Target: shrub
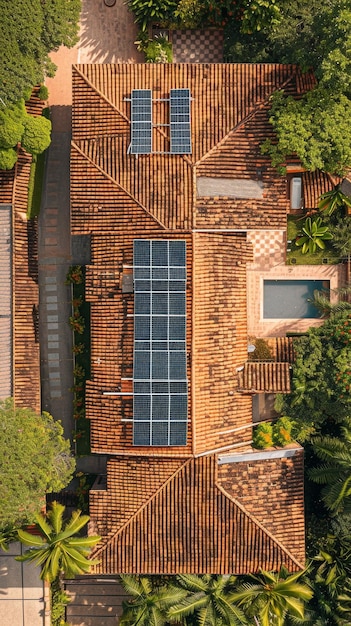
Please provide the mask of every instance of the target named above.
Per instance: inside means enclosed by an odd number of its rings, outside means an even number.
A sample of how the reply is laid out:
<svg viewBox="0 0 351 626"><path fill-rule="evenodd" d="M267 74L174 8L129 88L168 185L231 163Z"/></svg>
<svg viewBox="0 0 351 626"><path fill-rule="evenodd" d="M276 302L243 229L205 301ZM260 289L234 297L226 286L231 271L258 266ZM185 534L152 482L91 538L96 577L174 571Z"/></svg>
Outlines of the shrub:
<svg viewBox="0 0 351 626"><path fill-rule="evenodd" d="M38 92L38 96L40 100L47 100L49 95L48 89L45 85L41 85L39 90Z"/></svg>
<svg viewBox="0 0 351 626"><path fill-rule="evenodd" d="M145 51L146 63L171 63L173 59L172 45L166 37L159 37L148 41Z"/></svg>
<svg viewBox="0 0 351 626"><path fill-rule="evenodd" d="M3 149L0 148L0 170L11 170L14 166L17 160L17 153L13 148Z"/></svg>
<svg viewBox="0 0 351 626"><path fill-rule="evenodd" d="M75 332L79 334L83 334L85 326L85 322L83 317L78 314L78 316L71 316L69 319L69 323L71 327L74 331Z"/></svg>
<svg viewBox="0 0 351 626"><path fill-rule="evenodd" d="M128 6L131 12L134 13L135 21L140 27L142 32L147 30L147 25L152 22L164 22L171 18L174 10L177 4L174 0L127 0Z"/></svg>
<svg viewBox="0 0 351 626"><path fill-rule="evenodd" d="M249 360L271 361L274 360L271 350L266 340L259 338L255 338L252 340L252 344L255 345L255 351L249 353Z"/></svg>
<svg viewBox="0 0 351 626"><path fill-rule="evenodd" d="M41 154L50 145L51 139L50 135L51 131L51 122L44 117L38 116L36 117L28 115L24 121L24 131L21 142L24 149L31 154Z"/></svg>
<svg viewBox="0 0 351 626"><path fill-rule="evenodd" d="M273 444L280 447L287 445L292 442L291 429L292 431L292 425L288 417L280 417L277 421L273 426Z"/></svg>
<svg viewBox="0 0 351 626"><path fill-rule="evenodd" d="M81 265L76 265L78 266L71 266L67 274L65 284L82 284L83 282L83 271Z"/></svg>
<svg viewBox="0 0 351 626"><path fill-rule="evenodd" d="M70 601L68 594L62 589L59 579L57 577L51 584L50 594L51 598L51 622L52 626L60 626L65 623L64 620L65 616L66 608Z"/></svg>
<svg viewBox="0 0 351 626"><path fill-rule="evenodd" d="M261 423L254 427L253 436L253 447L259 449L269 448L273 446L273 429L271 423Z"/></svg>
<svg viewBox="0 0 351 626"><path fill-rule="evenodd" d="M17 145L21 140L24 130L24 126L20 120L7 119L7 120L2 117L0 120L0 146L5 149L11 148Z"/></svg>

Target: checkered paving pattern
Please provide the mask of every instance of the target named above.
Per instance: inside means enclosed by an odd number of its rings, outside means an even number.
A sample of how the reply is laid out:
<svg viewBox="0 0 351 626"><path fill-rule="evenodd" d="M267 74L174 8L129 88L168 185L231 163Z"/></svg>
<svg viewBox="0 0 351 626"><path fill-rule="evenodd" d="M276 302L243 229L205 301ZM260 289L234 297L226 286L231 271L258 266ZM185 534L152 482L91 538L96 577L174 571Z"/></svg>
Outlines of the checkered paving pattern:
<svg viewBox="0 0 351 626"><path fill-rule="evenodd" d="M175 30L171 32L171 36L173 47L173 62L178 63L223 63L223 31L216 29L206 29L202 30L198 29L192 30Z"/></svg>
<svg viewBox="0 0 351 626"><path fill-rule="evenodd" d="M263 263L268 266L276 265L280 263L285 263L285 234L281 231L249 231L247 234L247 240L253 244L254 263L262 266Z"/></svg>

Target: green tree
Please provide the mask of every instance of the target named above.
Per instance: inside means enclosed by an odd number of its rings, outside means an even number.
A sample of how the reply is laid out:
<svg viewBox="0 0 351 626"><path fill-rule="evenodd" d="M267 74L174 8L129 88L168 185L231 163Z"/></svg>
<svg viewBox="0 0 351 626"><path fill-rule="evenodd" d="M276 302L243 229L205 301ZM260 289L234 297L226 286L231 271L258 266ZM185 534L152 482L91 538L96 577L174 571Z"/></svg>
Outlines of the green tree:
<svg viewBox="0 0 351 626"><path fill-rule="evenodd" d="M14 166L17 160L17 153L13 148L5 149L0 148L0 170L11 170Z"/></svg>
<svg viewBox="0 0 351 626"><path fill-rule="evenodd" d="M290 575L286 569L282 567L279 573L274 573L263 571L257 575L248 577L248 581L244 583L234 595L233 600L243 607L249 617L253 618L257 626L283 626L288 615L302 619L304 618L304 603L310 600L313 594L312 589L305 583L298 582L299 578L305 573L303 571Z"/></svg>
<svg viewBox="0 0 351 626"><path fill-rule="evenodd" d="M1 46L0 55L0 105L5 107L23 97L26 90L39 83L43 82L45 76L53 75L55 68L48 55L52 51L57 49L61 45L72 47L77 40L79 15L81 7L81 0L21 0L21 2L8 2L8 0L0 0L1 19L0 24L0 32L1 40L7 44Z"/></svg>
<svg viewBox="0 0 351 626"><path fill-rule="evenodd" d="M123 602L123 612L120 622L120 626L162 626L168 622L167 615L169 608L186 596L186 591L170 583L162 583L159 577L123 575L121 577L122 583L127 592L132 598L132 600Z"/></svg>
<svg viewBox="0 0 351 626"><path fill-rule="evenodd" d="M100 536L77 536L89 520L89 516L81 515L81 511L73 511L70 521L64 522L63 515L66 507L54 501L46 516L39 513L35 515L36 524L40 535L33 535L23 530L18 530L18 537L24 545L30 547L20 556L14 558L19 561L27 561L42 567L40 578L52 582L62 573L67 577L72 578L76 575L89 572L91 565L99 563L97 559L89 559L90 551L100 540Z"/></svg>
<svg viewBox="0 0 351 626"><path fill-rule="evenodd" d="M282 92L276 92L272 98L270 121L277 137L277 141L266 140L262 145L262 152L271 156L273 166L283 166L289 156L297 155L305 168L310 171L318 169L343 176L351 167L351 131L350 126L347 122L351 114L351 101L346 95L340 94L336 95L319 86L298 100L290 96L286 98Z"/></svg>
<svg viewBox="0 0 351 626"><path fill-rule="evenodd" d="M316 437L313 441L313 449L315 454L324 464L310 469L308 473L310 479L319 484L324 485L321 492L322 498L327 508L332 514L345 513L351 513L351 430L345 427L341 427L342 437Z"/></svg>
<svg viewBox="0 0 351 626"><path fill-rule="evenodd" d="M70 442L63 437L63 429L60 423L56 421L47 413L38 416L32 409L14 408L12 400L0 401L0 528L10 524L17 526L33 521L35 514L43 507L46 492L59 491L69 483L73 474L75 462L70 453Z"/></svg>
<svg viewBox="0 0 351 626"><path fill-rule="evenodd" d="M24 131L21 140L22 147L31 154L36 155L41 153L50 145L51 139L50 135L51 131L51 121L44 117L38 116L35 117L27 115L24 120Z"/></svg>
<svg viewBox="0 0 351 626"><path fill-rule="evenodd" d="M335 434L340 424L345 423L351 418L351 397L347 387L350 383L350 375L351 315L349 311L334 313L319 328L310 328L305 336L295 339L294 344L296 359L292 366L292 392L281 397L276 405L278 410L292 419L294 423L294 437L303 442L317 434Z"/></svg>
<svg viewBox="0 0 351 626"><path fill-rule="evenodd" d="M176 577L179 586L187 591L188 595L179 602L174 604L169 611L169 616L172 621L178 621L195 614L196 618L196 623L200 626L211 626L215 624L225 626L235 626L247 623L244 613L235 603L235 595L233 590L236 578L232 577L209 575L204 575L200 576L188 574L181 574Z"/></svg>

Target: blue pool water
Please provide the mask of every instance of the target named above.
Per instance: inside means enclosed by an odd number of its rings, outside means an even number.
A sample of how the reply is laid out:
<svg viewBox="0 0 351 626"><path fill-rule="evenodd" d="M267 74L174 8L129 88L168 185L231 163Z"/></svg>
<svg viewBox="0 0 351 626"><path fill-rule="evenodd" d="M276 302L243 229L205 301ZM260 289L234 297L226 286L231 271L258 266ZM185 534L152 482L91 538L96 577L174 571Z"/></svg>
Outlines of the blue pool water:
<svg viewBox="0 0 351 626"><path fill-rule="evenodd" d="M315 280L264 280L263 295L263 319L286 319L309 318L319 318L321 315L317 308L312 305L307 299L313 298L314 290L327 290L331 287L329 281Z"/></svg>

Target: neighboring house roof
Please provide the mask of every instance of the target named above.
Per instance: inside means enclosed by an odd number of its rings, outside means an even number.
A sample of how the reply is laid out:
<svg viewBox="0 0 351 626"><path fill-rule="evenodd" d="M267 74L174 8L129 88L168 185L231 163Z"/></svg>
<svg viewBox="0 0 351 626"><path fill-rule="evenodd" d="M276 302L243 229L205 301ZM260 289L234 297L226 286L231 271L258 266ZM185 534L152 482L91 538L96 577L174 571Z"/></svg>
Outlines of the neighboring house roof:
<svg viewBox="0 0 351 626"><path fill-rule="evenodd" d="M11 247L12 213L12 206L4 204L0 206L0 283L1 287L0 310L0 342L1 350L0 373L0 398L6 398L12 396L12 251Z"/></svg>
<svg viewBox="0 0 351 626"><path fill-rule="evenodd" d="M261 392L270 393L289 393L291 388L290 385L290 367L289 363L270 362L246 362L242 370L238 371L238 386L241 391L253 393Z"/></svg>
<svg viewBox="0 0 351 626"><path fill-rule="evenodd" d="M286 181L272 168L268 158L261 155L260 144L266 136L274 139L268 120L269 98L275 90L283 88L297 97L313 85L311 74L303 75L296 67L279 65L124 64L120 65L82 65L73 67L73 89L71 173L72 234L91 234L91 262L86 271L86 296L91 305L91 379L86 386L86 413L91 422L92 452L113 455L108 464L107 490L92 490L90 501L91 528L102 534L99 572L173 573L177 572L244 573L262 568L278 569L283 562L292 570L301 568L304 557L303 487L303 453L299 447L273 460L265 453L251 452L252 398L240 388L238 373L248 356L246 266L252 259L252 249L246 238L247 229L285 229L288 204ZM186 446L133 446L133 403L132 398L134 307L133 278L133 240L183 240L186 245L186 345L188 392L188 434ZM127 152L131 139L131 93L133 89L152 89L154 123L167 124L170 89L190 88L192 154L169 154L169 127L157 126L152 129L153 153L135 156ZM286 354L278 364L285 381L273 376L271 385L263 385L262 391L285 391L288 384L290 347L275 346L275 356ZM217 455L231 453L247 451L251 461L239 456L221 459ZM291 520L296 528L295 538L291 538Z"/></svg>
<svg viewBox="0 0 351 626"><path fill-rule="evenodd" d="M39 301L38 278L38 265L36 239L37 233L37 218L27 221L28 189L32 157L19 148L17 163L11 171L0 171L1 202L11 209L6 208L7 218L6 233L0 245L1 253L7 255L1 264L4 275L1 285L1 304L7 307L1 322L3 330L0 336L2 383L0 393L0 399L12 395L17 406L31 407L39 413L41 408L40 387L40 371L38 330L37 326ZM27 104L28 111L38 114L42 110L43 104L34 94ZM11 284L11 302L9 302L9 288Z"/></svg>

